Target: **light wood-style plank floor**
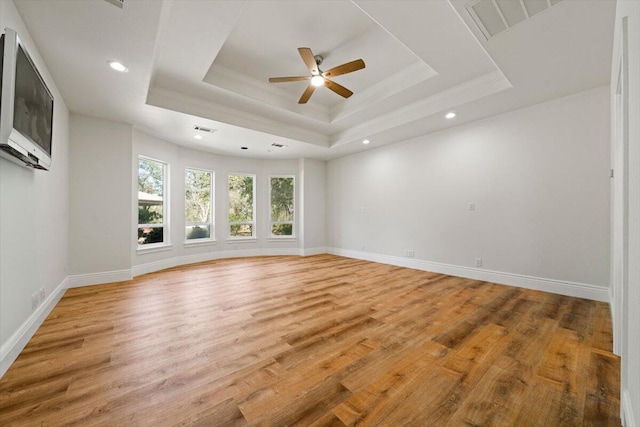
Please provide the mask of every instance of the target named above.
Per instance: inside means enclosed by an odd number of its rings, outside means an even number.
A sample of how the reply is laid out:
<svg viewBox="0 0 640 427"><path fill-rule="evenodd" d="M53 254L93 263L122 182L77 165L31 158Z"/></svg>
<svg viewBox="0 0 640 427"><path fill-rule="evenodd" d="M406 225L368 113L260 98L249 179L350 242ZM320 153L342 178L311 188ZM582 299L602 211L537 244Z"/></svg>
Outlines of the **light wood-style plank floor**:
<svg viewBox="0 0 640 427"><path fill-rule="evenodd" d="M141 276L133 281L68 290L0 383L0 425L157 426L188 425L215 426L253 425L376 426L619 426L619 359L612 354L610 315L607 304L529 290L328 255L308 257L263 257L213 261Z"/></svg>

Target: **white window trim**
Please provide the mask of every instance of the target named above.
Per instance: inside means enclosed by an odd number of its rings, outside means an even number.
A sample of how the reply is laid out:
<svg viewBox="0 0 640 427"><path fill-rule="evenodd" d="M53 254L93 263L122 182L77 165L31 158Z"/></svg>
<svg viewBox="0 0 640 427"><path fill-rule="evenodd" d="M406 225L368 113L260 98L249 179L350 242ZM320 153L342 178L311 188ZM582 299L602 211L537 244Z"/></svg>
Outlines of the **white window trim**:
<svg viewBox="0 0 640 427"><path fill-rule="evenodd" d="M216 242L215 225L215 171L207 169L194 167L185 167L185 174L187 170L191 170L210 173L211 174L210 185L210 192L211 198L210 202L211 214L211 220L209 223L205 222L187 222L185 219L184 226L185 231L184 236L184 246L197 246L213 244ZM211 229L210 237L208 238L187 239L186 232L186 226L200 226L203 225L210 225ZM184 195L186 198L186 177L185 179ZM186 199L185 201L185 211L186 209Z"/></svg>
<svg viewBox="0 0 640 427"><path fill-rule="evenodd" d="M136 172L136 188L138 192L137 180L140 160L147 160L163 164L163 222L160 224L137 224L136 229L136 236L138 230L141 226L146 227L151 227L155 228L159 227L163 227L163 242L141 245L138 243L136 238L137 250L138 253L147 252L153 252L171 249L170 235L171 235L169 226L170 220L169 216L170 190L170 185L166 185L171 182L170 180L170 166L168 162L147 156L142 155L138 155L138 158ZM139 198L136 191L136 217L138 217Z"/></svg>
<svg viewBox="0 0 640 427"><path fill-rule="evenodd" d="M268 200L269 223L268 230L268 240L280 241L283 240L296 240L296 214L297 210L296 205L296 179L295 175L270 175L268 178L268 193L269 191ZM293 215L293 221L272 221L271 214L271 178L293 178L293 204L294 208ZM275 224L292 224L292 235L276 235L272 234L272 226Z"/></svg>
<svg viewBox="0 0 640 427"><path fill-rule="evenodd" d="M243 173L228 173L227 180L227 218L228 224L227 231L228 235L227 240L232 241L242 241L240 240L248 241L257 240L257 232L256 209L257 208L256 197L257 178L255 174ZM253 194L252 221L234 221L236 222L229 221L229 210L230 206L229 189L229 177L233 175L236 176L249 176L253 178ZM247 224L252 226L252 236L231 236L231 225L242 225Z"/></svg>

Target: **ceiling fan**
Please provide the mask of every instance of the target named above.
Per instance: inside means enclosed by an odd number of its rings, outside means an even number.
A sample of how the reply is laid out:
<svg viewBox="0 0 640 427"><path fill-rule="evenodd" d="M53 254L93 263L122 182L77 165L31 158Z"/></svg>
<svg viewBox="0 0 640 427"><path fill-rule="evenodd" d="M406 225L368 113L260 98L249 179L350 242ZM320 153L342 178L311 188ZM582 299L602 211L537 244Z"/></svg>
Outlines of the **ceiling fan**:
<svg viewBox="0 0 640 427"><path fill-rule="evenodd" d="M275 83L310 80L310 84L304 92L298 102L300 104L306 104L316 88L323 85L344 98L349 98L353 92L328 78L353 72L365 68L364 60L360 59L343 64L324 72L319 69L319 65L323 62L323 57L319 55L314 56L310 48L304 47L297 48L300 55L311 74L310 76L288 77L281 77L269 78L269 82Z"/></svg>

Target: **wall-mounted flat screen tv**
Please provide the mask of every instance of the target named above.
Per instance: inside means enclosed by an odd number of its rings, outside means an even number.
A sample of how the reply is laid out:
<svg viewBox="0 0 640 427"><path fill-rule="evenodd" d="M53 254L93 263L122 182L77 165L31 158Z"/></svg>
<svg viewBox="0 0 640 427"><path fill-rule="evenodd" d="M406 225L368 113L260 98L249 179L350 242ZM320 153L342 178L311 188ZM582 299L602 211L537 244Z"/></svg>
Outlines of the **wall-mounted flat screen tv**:
<svg viewBox="0 0 640 427"><path fill-rule="evenodd" d="M51 164L54 99L44 80L38 70L16 32L12 29L6 28L0 39L0 150L0 156L22 165L44 170L50 170Z"/></svg>

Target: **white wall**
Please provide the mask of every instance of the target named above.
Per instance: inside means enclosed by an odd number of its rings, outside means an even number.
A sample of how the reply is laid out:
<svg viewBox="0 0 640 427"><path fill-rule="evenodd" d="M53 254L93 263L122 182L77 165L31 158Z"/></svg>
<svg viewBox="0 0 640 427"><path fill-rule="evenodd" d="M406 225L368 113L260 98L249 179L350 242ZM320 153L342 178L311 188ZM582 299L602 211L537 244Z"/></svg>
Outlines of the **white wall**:
<svg viewBox="0 0 640 427"><path fill-rule="evenodd" d="M457 127L328 162L328 184L327 239L334 252L375 259L383 255L402 265L402 259L411 265L470 277L474 277L606 300L609 273L609 90L607 86ZM407 249L415 251L415 260L403 257ZM482 268L476 268L476 258L482 258ZM470 203L475 203L475 210L469 210Z"/></svg>
<svg viewBox="0 0 640 427"><path fill-rule="evenodd" d="M70 262L70 274L75 275L103 272L112 272L131 269L131 258L129 248L131 240L130 227L130 214L132 207L130 188L133 177L130 165L133 129L131 125L98 119L72 113L70 136L71 143L70 162Z"/></svg>
<svg viewBox="0 0 640 427"><path fill-rule="evenodd" d="M52 152L52 165L50 171L34 171L0 158L0 376L5 372L27 342L33 332L64 290L68 267L69 165L69 144L68 140L69 112L43 61L12 2L0 1L0 28L9 27L17 31L54 96L54 114ZM31 295L43 287L48 298L35 312L31 304Z"/></svg>
<svg viewBox="0 0 640 427"><path fill-rule="evenodd" d="M640 3L636 0L617 0L616 11L612 81L616 82L617 76L616 72L623 47L621 43L625 21L626 26L628 45L626 50L628 62L628 87L626 92L628 96L628 115L627 119L628 133L628 153L624 156L615 158L614 166L616 171L624 171L624 165L628 165L628 189L624 195L628 202L628 246L626 258L622 260L622 270L626 272L626 280L621 290L623 298L619 307L612 305L615 310L614 319L620 319L623 325L618 325L622 332L616 347L620 347L622 364L621 381L621 408L624 426L634 427L640 424L640 332L640 267ZM613 230L623 226L622 221L623 216L614 216ZM617 84L612 84L612 101L615 106ZM614 247L614 266L620 266L615 258L618 254ZM614 153L616 140L614 133L613 144Z"/></svg>
<svg viewBox="0 0 640 427"><path fill-rule="evenodd" d="M325 252L326 244L326 162L312 159L299 159L300 181L300 186L302 195L301 236L300 247L303 254L307 255Z"/></svg>

